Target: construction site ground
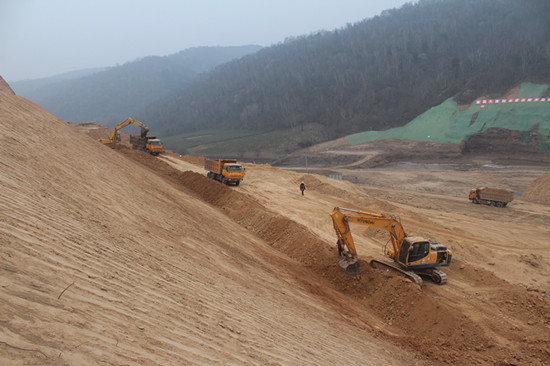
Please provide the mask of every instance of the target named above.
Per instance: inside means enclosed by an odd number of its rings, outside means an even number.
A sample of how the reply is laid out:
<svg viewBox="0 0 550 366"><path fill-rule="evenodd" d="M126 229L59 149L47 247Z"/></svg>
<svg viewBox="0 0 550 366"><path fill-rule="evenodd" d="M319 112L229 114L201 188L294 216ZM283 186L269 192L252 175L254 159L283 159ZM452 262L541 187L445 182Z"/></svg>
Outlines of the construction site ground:
<svg viewBox="0 0 550 366"><path fill-rule="evenodd" d="M121 144L109 147L26 100L0 89L1 166L0 183L0 364L5 365L66 365L89 364L124 365L478 365L546 365L550 363L550 238L549 172L537 167L459 169L411 165L355 170L362 184L301 171L291 171L266 165L246 164L247 176L238 188L207 179L200 157L184 157L168 152L156 158ZM426 281L421 287L395 273L372 268L368 264L371 258L381 258L388 233L360 226L352 227L361 263L361 282L348 277L337 266L336 238L329 214L335 206L399 215L408 234L429 237L453 250L453 265L444 269L449 281L442 287ZM503 208L471 204L467 198L469 189L481 182L504 185L524 194ZM301 181L308 186L303 197L298 189Z"/></svg>

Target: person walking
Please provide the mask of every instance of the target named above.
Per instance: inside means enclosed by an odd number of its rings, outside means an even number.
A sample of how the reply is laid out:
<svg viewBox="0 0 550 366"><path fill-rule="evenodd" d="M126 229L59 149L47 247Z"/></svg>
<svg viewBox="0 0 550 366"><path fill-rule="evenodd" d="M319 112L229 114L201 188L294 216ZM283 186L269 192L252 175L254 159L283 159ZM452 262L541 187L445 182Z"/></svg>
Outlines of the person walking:
<svg viewBox="0 0 550 366"><path fill-rule="evenodd" d="M302 195L303 196L304 196L304 192L306 188L305 184L303 182L300 184L300 188Z"/></svg>

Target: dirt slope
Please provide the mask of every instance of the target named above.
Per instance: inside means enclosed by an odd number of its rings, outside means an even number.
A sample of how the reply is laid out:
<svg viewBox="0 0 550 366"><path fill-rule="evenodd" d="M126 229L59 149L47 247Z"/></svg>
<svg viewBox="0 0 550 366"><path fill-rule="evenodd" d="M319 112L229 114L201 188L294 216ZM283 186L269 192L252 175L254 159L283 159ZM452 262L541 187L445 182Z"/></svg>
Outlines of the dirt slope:
<svg viewBox="0 0 550 366"><path fill-rule="evenodd" d="M550 363L550 259L547 242L550 205L516 199L505 209L470 204L461 192L464 184L458 171L432 172L427 181L420 179L426 172L416 169L366 170L364 174L374 176L369 185L357 185L320 176L282 170L266 165L247 165L247 177L240 187L227 187L206 178L199 158L187 159L168 153L158 158L120 146L112 150L20 97L0 94L1 151L0 202L2 250L0 254L0 360L2 364L213 364L304 365L382 364L397 365L447 364L544 365ZM385 233L362 227L353 227L362 265L363 281L352 280L336 267L335 237L329 215L334 205L399 215L408 233L426 236L449 246L454 252L453 265L445 270L450 278L445 287L427 283L419 287L395 274L372 269L367 260L380 256L387 237ZM534 182L537 171L525 170L511 175L505 184L527 189ZM486 170L466 172L470 178L495 174ZM302 180L308 186L304 198L297 188Z"/></svg>
<svg viewBox="0 0 550 366"><path fill-rule="evenodd" d="M463 197L447 196L439 194L419 194L408 180L411 191L360 187L344 181L338 181L319 176L289 172L263 165L249 165L245 182L223 199L214 201L228 216L254 230L284 253L296 259L329 282L332 288L345 294L365 310L361 316L376 316L379 320L375 324L387 335L395 335L394 341L430 359L445 363L468 364L545 364L549 361L550 305L548 298L550 291L548 246L544 240L549 234L547 222L550 215L550 207L515 201L505 210L468 203L466 191ZM358 283L341 274L333 261L336 256L334 245L328 250L321 242L334 244L335 238L328 213L335 205L398 214L409 232L430 237L451 247L455 253L453 266L445 270L451 279L445 287L427 283L420 288L403 279L371 269L367 263L369 258L381 256L381 249L388 239L385 233L356 226L354 233L362 258L363 281ZM201 166L187 164L180 159L168 156L162 158L181 171L189 169L204 175ZM203 178L199 184L185 183L201 194L210 184ZM297 186L303 180L308 187L305 197L301 197ZM266 233L261 229L269 214L272 231ZM404 179L402 171L396 171L389 181ZM233 210L236 205L245 206L242 210ZM249 217L255 218L256 225L249 223Z"/></svg>
<svg viewBox="0 0 550 366"><path fill-rule="evenodd" d="M139 365L227 364L254 365L424 364L414 354L392 343L379 331L373 330L375 323L370 316L354 316L355 306L346 295L332 289L301 265L225 214L223 210L172 180L95 141L27 100L0 89L0 242L0 365L80 365L84 364Z"/></svg>

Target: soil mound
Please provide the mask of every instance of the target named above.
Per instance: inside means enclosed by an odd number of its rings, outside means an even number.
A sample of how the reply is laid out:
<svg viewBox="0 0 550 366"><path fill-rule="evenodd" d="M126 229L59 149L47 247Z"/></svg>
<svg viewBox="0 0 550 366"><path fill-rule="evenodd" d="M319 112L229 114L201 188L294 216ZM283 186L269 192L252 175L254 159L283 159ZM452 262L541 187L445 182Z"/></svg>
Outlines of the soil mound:
<svg viewBox="0 0 550 366"><path fill-rule="evenodd" d="M522 199L530 202L543 204L550 205L550 173L546 173L537 179L533 183L521 196Z"/></svg>

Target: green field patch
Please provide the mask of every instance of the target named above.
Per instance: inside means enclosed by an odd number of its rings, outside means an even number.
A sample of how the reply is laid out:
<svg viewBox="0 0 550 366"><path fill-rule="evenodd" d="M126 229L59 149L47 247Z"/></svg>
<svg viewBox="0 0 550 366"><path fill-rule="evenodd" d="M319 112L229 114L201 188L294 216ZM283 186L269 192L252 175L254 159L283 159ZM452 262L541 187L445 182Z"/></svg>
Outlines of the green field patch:
<svg viewBox="0 0 550 366"><path fill-rule="evenodd" d="M324 132L322 125L312 123L290 129L265 132L266 131L234 130L205 130L163 138L166 148L184 155L213 157L234 158L246 161L269 162L305 146L309 146L323 141Z"/></svg>
<svg viewBox="0 0 550 366"><path fill-rule="evenodd" d="M163 137L163 141L168 149L172 149L176 151L181 151L198 147L199 146L215 144L231 141L239 139L258 135L264 133L260 131L244 130L202 130L189 133L180 134L171 136Z"/></svg>

